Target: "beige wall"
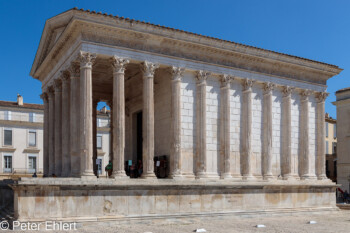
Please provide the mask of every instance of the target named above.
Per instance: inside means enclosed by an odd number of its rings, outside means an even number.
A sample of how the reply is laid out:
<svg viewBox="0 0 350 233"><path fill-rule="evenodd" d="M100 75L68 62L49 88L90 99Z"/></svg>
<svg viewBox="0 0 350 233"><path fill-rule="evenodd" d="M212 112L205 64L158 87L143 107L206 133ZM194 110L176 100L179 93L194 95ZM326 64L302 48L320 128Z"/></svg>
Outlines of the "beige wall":
<svg viewBox="0 0 350 233"><path fill-rule="evenodd" d="M350 136L350 88L349 90L339 91L336 92L337 101L332 104L337 105L337 125L339 126L337 129L337 182L342 185L341 188L349 191L350 189Z"/></svg>

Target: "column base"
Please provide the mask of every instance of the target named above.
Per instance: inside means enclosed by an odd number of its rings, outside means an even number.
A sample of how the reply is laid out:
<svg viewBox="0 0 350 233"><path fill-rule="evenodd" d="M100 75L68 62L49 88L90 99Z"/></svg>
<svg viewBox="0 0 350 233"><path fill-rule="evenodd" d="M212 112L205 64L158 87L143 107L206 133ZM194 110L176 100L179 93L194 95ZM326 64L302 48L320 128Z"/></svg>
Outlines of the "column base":
<svg viewBox="0 0 350 233"><path fill-rule="evenodd" d="M220 178L223 179L232 179L233 178L231 174L232 173L225 173L221 174Z"/></svg>
<svg viewBox="0 0 350 233"><path fill-rule="evenodd" d="M242 180L248 180L246 181L251 180L256 180L256 178L251 174L244 174L243 173Z"/></svg>
<svg viewBox="0 0 350 233"><path fill-rule="evenodd" d="M117 179L127 179L130 177L126 176L126 175L125 171L116 171L112 173L111 177Z"/></svg>
<svg viewBox="0 0 350 233"><path fill-rule="evenodd" d="M83 175L85 174L81 175L81 179L84 180L97 180L97 178L92 172L92 175L88 174L90 175Z"/></svg>
<svg viewBox="0 0 350 233"><path fill-rule="evenodd" d="M286 180L288 181L289 180L300 180L299 176L295 174L287 174L283 175L283 178L281 179Z"/></svg>
<svg viewBox="0 0 350 233"><path fill-rule="evenodd" d="M185 178L186 177L181 174L182 173L177 173L175 174L170 174L169 177L170 179L181 180Z"/></svg>
<svg viewBox="0 0 350 233"><path fill-rule="evenodd" d="M324 174L320 175L316 178L319 180L325 180L329 178Z"/></svg>
<svg viewBox="0 0 350 233"><path fill-rule="evenodd" d="M199 172L198 174L197 172L195 179L220 179L220 176L218 174L214 173L203 172Z"/></svg>
<svg viewBox="0 0 350 233"><path fill-rule="evenodd" d="M271 174L267 174L263 176L263 180L268 180L266 181L271 180L275 180L278 178L276 177Z"/></svg>
<svg viewBox="0 0 350 233"><path fill-rule="evenodd" d="M142 179L157 179L156 175L154 173L150 173L146 174L148 173L143 173L141 176Z"/></svg>
<svg viewBox="0 0 350 233"><path fill-rule="evenodd" d="M312 174L305 174L301 176L301 180L316 180L317 179L316 175Z"/></svg>

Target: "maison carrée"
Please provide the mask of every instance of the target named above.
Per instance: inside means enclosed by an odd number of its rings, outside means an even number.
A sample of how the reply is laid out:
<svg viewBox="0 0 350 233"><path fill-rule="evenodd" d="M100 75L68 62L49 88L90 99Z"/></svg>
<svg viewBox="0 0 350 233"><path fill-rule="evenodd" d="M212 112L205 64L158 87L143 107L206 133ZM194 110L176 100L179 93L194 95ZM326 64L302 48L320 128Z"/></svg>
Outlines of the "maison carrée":
<svg viewBox="0 0 350 233"><path fill-rule="evenodd" d="M47 20L30 74L42 83L42 96L44 103L44 178L24 178L13 184L15 216L20 221L58 220L65 219L72 221L97 221L178 217L228 215L239 215L249 213L281 213L301 211L331 211L336 209L335 196L336 185L327 178L325 172L325 118L326 81L342 71L337 66L153 24L92 11L74 8ZM100 100L106 102L111 108L111 131L113 148L110 158L113 168L110 178L101 177L97 178L95 169L96 105ZM137 178L131 176L128 165L135 165L142 171ZM166 175L158 176L159 156L166 165Z"/></svg>

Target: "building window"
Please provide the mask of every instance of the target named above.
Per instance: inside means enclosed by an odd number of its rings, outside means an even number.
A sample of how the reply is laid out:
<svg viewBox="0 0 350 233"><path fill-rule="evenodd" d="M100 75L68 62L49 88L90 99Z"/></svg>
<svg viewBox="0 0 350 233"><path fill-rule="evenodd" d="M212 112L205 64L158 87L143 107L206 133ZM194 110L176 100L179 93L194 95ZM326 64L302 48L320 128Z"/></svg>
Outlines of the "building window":
<svg viewBox="0 0 350 233"><path fill-rule="evenodd" d="M102 135L97 135L97 149L102 149Z"/></svg>
<svg viewBox="0 0 350 233"><path fill-rule="evenodd" d="M329 146L329 142L327 140L326 143L326 150L325 148L326 154L328 154L329 148L328 150Z"/></svg>
<svg viewBox="0 0 350 233"><path fill-rule="evenodd" d="M34 147L36 146L36 131L29 131L29 146Z"/></svg>
<svg viewBox="0 0 350 233"><path fill-rule="evenodd" d="M29 113L29 122L35 122L35 113Z"/></svg>
<svg viewBox="0 0 350 233"><path fill-rule="evenodd" d="M99 175L102 174L102 158L97 158L96 162L97 166L97 171Z"/></svg>
<svg viewBox="0 0 350 233"><path fill-rule="evenodd" d="M4 158L4 173L11 173L12 171L12 155L5 155Z"/></svg>
<svg viewBox="0 0 350 233"><path fill-rule="evenodd" d="M101 125L101 119L97 119L97 127L101 127L102 123Z"/></svg>
<svg viewBox="0 0 350 233"><path fill-rule="evenodd" d="M338 137L336 135L336 124L333 124L334 130L333 128L333 133L334 135L333 134L334 138Z"/></svg>
<svg viewBox="0 0 350 233"><path fill-rule="evenodd" d="M33 156L28 156L28 171L29 173L33 173L36 172L37 164L37 157L32 155Z"/></svg>
<svg viewBox="0 0 350 233"><path fill-rule="evenodd" d="M332 153L335 154L336 153L336 149L337 145L336 142L333 142L332 145Z"/></svg>
<svg viewBox="0 0 350 233"><path fill-rule="evenodd" d="M326 127L325 132L326 130L326 137L328 137L328 122L326 122L325 127Z"/></svg>
<svg viewBox="0 0 350 233"><path fill-rule="evenodd" d="M12 111L5 111L5 120L11 120L11 114L12 116L11 112Z"/></svg>
<svg viewBox="0 0 350 233"><path fill-rule="evenodd" d="M12 144L12 129L4 129L4 145L9 146L13 145Z"/></svg>

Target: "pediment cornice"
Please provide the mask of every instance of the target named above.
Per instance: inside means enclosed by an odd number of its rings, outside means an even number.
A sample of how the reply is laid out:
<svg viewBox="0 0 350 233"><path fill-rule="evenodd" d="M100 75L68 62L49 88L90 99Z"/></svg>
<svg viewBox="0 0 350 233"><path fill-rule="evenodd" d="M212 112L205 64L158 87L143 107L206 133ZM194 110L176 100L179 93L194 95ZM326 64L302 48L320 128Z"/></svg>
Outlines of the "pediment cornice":
<svg viewBox="0 0 350 233"><path fill-rule="evenodd" d="M327 79L339 73L341 69L331 65L300 59L262 51L258 54L252 54L251 48L244 48L244 50L239 46L232 44L226 44L222 41L218 42L212 41L209 43L205 38L198 41L190 36L185 36L180 33L169 33L165 27L162 33L158 27L156 31L149 25L141 25L137 23L132 24L121 21L116 21L110 22L110 19L103 18L96 20L100 15L93 15L87 16L78 11L78 15L70 15L70 19L66 15L65 23L69 22L59 38L50 50L49 45L46 49L42 49L42 60L34 72L30 73L33 77L38 78L45 76L49 71L71 46L77 40L102 44L153 53L184 59L202 62L234 68L294 79L301 79L311 82L325 85ZM52 43L55 28L51 26L52 33L47 35L47 45ZM56 30L60 24L56 23Z"/></svg>

